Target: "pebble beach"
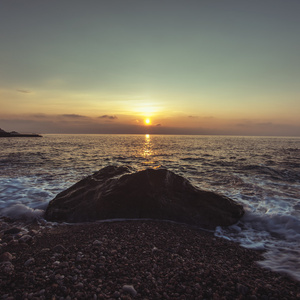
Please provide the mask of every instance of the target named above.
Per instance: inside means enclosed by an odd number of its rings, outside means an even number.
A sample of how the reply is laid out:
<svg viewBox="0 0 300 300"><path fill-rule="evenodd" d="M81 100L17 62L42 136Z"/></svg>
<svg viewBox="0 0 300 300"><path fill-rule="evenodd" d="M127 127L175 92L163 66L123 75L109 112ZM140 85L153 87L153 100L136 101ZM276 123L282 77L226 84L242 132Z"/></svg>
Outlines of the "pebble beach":
<svg viewBox="0 0 300 300"><path fill-rule="evenodd" d="M300 282L284 275L261 268L256 262L262 259L261 252L242 248L237 244L215 236L212 232L205 231L187 225L161 221L123 221L77 224L78 225L62 224L58 225L44 222L26 224L3 218L0 223L1 246L0 251L0 299L254 299L300 299Z"/></svg>

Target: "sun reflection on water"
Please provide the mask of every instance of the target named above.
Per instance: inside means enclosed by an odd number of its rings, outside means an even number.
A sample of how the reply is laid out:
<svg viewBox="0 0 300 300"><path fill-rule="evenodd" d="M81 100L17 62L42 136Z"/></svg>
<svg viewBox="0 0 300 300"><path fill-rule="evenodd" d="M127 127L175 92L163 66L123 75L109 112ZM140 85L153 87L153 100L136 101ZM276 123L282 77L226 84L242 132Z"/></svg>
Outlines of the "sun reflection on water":
<svg viewBox="0 0 300 300"><path fill-rule="evenodd" d="M141 155L143 158L143 165L155 169L160 168L161 166L156 156L155 145L156 139L152 137L151 136L150 134L146 134L145 133L144 138L143 148L141 148Z"/></svg>
<svg viewBox="0 0 300 300"><path fill-rule="evenodd" d="M145 136L145 140L143 150L143 157L147 159L151 159L150 158L153 154L152 147L151 138L149 134L146 134Z"/></svg>

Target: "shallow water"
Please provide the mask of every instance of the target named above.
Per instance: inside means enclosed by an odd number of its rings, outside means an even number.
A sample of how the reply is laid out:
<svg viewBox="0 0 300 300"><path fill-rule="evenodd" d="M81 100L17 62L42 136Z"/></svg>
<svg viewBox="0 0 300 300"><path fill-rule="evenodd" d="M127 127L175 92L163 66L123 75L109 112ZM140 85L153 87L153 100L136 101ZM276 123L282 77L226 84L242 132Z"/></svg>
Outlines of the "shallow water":
<svg viewBox="0 0 300 300"><path fill-rule="evenodd" d="M196 186L223 194L243 204L246 212L241 222L227 229L217 228L216 235L239 242L245 247L257 249L266 249L265 259L261 264L266 267L285 272L300 281L300 138L262 137L189 136L135 135L46 135L42 138L0 138L0 215L7 215L12 217L41 215L47 204L58 193L84 177L108 165L129 165L137 170L149 167L156 168L163 167L187 178Z"/></svg>

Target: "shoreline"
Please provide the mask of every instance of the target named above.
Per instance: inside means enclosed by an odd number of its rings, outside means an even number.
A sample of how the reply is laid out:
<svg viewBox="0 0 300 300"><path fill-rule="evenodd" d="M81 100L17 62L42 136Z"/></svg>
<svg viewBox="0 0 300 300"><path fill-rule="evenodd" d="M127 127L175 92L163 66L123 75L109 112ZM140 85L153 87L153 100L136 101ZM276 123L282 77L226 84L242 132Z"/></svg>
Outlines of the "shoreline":
<svg viewBox="0 0 300 300"><path fill-rule="evenodd" d="M11 135L0 135L0 138L10 138L25 137L42 137L41 135L37 134L13 134L15 135L9 134Z"/></svg>
<svg viewBox="0 0 300 300"><path fill-rule="evenodd" d="M3 137L43 137L39 134L35 133L21 133L14 131L10 132L6 132L6 131L0 128L0 138Z"/></svg>
<svg viewBox="0 0 300 300"><path fill-rule="evenodd" d="M0 277L0 299L148 299L300 299L300 282L278 273L261 268L256 262L262 259L261 252L244 248L233 242L217 237L212 233L183 224L147 220L121 221L77 224L62 224L50 226L46 222L42 224L11 223L1 220L1 235L0 262L2 270ZM7 233L8 229L15 232L22 228L22 224L25 230L14 233Z"/></svg>

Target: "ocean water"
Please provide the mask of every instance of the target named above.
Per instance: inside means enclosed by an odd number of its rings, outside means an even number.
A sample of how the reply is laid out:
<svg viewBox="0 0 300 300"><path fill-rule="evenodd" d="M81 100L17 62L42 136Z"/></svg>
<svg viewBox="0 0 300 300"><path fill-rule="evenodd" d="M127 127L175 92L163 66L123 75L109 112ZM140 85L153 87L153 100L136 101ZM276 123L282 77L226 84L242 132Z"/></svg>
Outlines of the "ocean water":
<svg viewBox="0 0 300 300"><path fill-rule="evenodd" d="M243 204L246 211L245 215L240 222L228 228L216 228L215 235L240 243L243 247L266 250L263 261L259 262L262 266L277 271L285 273L300 281L300 138L266 137L189 136L137 135L46 135L42 138L0 138L0 216L9 216L13 218L28 217L26 218L41 217L49 201L59 193L84 177L108 165L129 165L137 170L163 167L187 178L197 187L223 194Z"/></svg>

